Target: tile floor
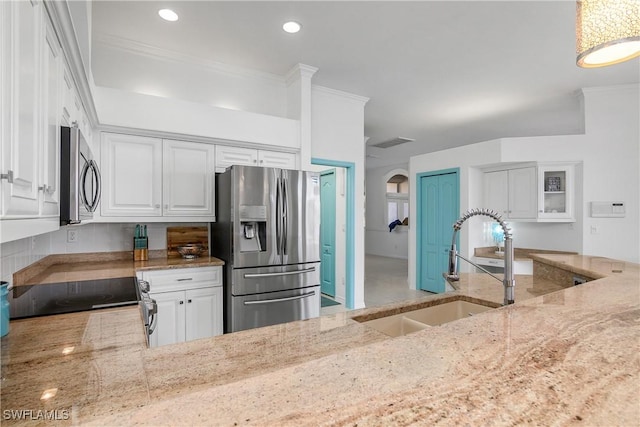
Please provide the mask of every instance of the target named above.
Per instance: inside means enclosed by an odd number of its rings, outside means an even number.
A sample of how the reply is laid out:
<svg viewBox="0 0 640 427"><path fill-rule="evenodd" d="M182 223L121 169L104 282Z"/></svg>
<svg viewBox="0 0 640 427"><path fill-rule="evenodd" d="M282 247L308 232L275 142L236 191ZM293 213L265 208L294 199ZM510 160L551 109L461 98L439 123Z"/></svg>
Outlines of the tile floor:
<svg viewBox="0 0 640 427"><path fill-rule="evenodd" d="M364 294L366 307L372 307L394 302L414 299L431 294L427 292L408 288L408 265L407 260L371 255L365 255L365 277ZM321 309L321 315L326 315L338 312L345 311L344 305L336 305L338 306L325 307Z"/></svg>

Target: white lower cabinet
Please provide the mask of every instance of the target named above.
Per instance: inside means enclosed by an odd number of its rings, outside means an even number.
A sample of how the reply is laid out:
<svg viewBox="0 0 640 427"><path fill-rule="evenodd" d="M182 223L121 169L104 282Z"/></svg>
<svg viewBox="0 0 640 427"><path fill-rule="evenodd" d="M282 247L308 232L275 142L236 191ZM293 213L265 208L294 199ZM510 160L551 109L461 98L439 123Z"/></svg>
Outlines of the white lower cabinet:
<svg viewBox="0 0 640 427"><path fill-rule="evenodd" d="M184 304L184 291L168 292L155 294L151 294L152 298L157 302L157 312L154 331L149 338L149 343L150 347L155 347L163 345L176 343L185 341L186 334L185 325L186 306Z"/></svg>
<svg viewBox="0 0 640 427"><path fill-rule="evenodd" d="M479 265L483 267L489 271L493 273L499 273L503 275L504 271L505 262L503 258L499 259L494 258L474 257L474 262ZM513 273L521 275L533 275L533 260L514 260L513 265Z"/></svg>
<svg viewBox="0 0 640 427"><path fill-rule="evenodd" d="M156 301L158 310L155 323L155 328L149 339L149 347L154 347L220 335L223 333L223 309L222 266L209 267L146 271L139 273L140 278L150 283L150 296Z"/></svg>

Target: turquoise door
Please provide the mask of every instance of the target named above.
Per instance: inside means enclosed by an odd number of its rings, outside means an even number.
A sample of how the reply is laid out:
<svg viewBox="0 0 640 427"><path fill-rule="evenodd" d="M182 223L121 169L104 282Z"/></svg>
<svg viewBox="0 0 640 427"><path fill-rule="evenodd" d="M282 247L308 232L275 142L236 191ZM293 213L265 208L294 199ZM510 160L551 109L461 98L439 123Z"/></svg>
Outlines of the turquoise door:
<svg viewBox="0 0 640 427"><path fill-rule="evenodd" d="M419 175L418 210L417 214L419 219L417 240L418 244L417 262L418 282L418 288L429 292L440 293L445 292L445 283L442 273L446 272L448 267L448 251L450 247L453 230L452 225L458 219L459 209L459 193L458 174L457 170L443 173L432 173Z"/></svg>
<svg viewBox="0 0 640 427"><path fill-rule="evenodd" d="M321 292L330 296L335 297L335 242L336 238L335 234L336 226L336 175L335 168L321 173L320 182L321 214L320 236L321 252Z"/></svg>

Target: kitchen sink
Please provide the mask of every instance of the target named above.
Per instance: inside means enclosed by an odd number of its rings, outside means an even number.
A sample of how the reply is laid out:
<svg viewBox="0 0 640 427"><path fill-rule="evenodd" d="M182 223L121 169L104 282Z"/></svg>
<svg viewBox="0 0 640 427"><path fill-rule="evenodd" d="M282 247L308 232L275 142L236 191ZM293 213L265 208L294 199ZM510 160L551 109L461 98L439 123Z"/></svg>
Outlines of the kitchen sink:
<svg viewBox="0 0 640 427"><path fill-rule="evenodd" d="M442 324L472 316L495 308L489 306L461 300L447 302L398 314L389 315L371 320L361 321L364 325L379 331L389 336L394 337L405 335L414 332L433 326L437 326Z"/></svg>

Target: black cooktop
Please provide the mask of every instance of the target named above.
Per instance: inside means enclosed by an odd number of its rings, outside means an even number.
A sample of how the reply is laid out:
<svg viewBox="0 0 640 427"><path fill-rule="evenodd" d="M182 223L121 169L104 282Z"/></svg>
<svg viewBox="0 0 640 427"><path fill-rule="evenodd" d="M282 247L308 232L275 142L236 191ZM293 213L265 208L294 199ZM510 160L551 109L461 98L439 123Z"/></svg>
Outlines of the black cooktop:
<svg viewBox="0 0 640 427"><path fill-rule="evenodd" d="M138 304L139 296L135 277L122 277L106 279L20 286L15 286L9 294L10 318L15 319L92 310L111 307Z"/></svg>

